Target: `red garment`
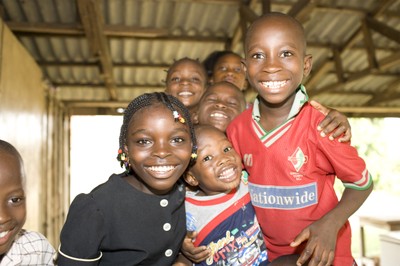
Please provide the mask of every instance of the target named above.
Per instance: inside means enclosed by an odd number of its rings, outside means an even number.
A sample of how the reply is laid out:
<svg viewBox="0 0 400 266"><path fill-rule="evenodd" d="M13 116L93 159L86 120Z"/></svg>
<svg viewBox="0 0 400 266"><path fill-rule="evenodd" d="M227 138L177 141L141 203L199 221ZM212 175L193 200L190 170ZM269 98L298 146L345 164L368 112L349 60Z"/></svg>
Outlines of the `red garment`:
<svg viewBox="0 0 400 266"><path fill-rule="evenodd" d="M348 144L320 137L316 127L323 118L322 114L306 103L297 115L272 132L265 132L252 117L253 108L246 110L231 123L227 130L228 136L237 152L241 155L245 167L249 174L249 189L256 214L263 232L270 260L286 254L300 253L304 245L297 251L289 245L303 229L313 222L319 219L337 205L338 201L333 187L335 176L342 180L346 186L364 189L369 187L371 178L366 168L365 162L357 154L356 149ZM352 265L354 260L351 253L351 230L348 221L339 232L336 247L334 265Z"/></svg>

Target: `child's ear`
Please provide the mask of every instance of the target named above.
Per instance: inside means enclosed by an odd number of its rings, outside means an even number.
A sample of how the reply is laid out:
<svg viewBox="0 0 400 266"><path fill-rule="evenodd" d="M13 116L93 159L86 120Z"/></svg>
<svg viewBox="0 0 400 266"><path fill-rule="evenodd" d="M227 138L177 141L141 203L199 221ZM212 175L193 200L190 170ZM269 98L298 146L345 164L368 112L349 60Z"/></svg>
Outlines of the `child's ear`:
<svg viewBox="0 0 400 266"><path fill-rule="evenodd" d="M303 76L304 78L308 76L310 74L312 67L312 56L311 54L307 54L306 56L305 54L304 61L304 67Z"/></svg>
<svg viewBox="0 0 400 266"><path fill-rule="evenodd" d="M199 182L198 181L193 174L189 171L184 175L184 177L185 181L191 186L195 187L199 185Z"/></svg>
<svg viewBox="0 0 400 266"><path fill-rule="evenodd" d="M198 115L198 111L196 111L192 113L191 118L193 125L198 125L199 123Z"/></svg>
<svg viewBox="0 0 400 266"><path fill-rule="evenodd" d="M244 71L247 72L246 62L245 59L241 59L241 63Z"/></svg>

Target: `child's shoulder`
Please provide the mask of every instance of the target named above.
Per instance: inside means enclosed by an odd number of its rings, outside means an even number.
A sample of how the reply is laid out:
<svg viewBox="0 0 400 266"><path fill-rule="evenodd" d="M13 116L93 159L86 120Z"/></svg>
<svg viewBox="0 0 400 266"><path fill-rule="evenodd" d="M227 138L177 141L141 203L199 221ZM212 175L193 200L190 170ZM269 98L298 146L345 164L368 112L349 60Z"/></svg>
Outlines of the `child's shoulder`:
<svg viewBox="0 0 400 266"><path fill-rule="evenodd" d="M39 232L35 231L31 231L24 229L22 229L19 233L16 239L15 238L15 243L23 244L44 243L46 244L49 243L47 239L44 235Z"/></svg>
<svg viewBox="0 0 400 266"><path fill-rule="evenodd" d="M304 123L304 119L305 120L309 121L310 125L314 126L316 128L319 123L324 119L325 115L313 107L311 105L309 102L306 102L303 106L301 110L298 115L299 119L300 117L302 121L303 119L302 123Z"/></svg>
<svg viewBox="0 0 400 266"><path fill-rule="evenodd" d="M31 254L35 255L40 257L36 258L42 260L43 256L51 258L55 254L55 250L46 237L42 234L36 231L29 231L24 229L20 231L15 240L12 247L13 252L11 253L14 255L27 256Z"/></svg>

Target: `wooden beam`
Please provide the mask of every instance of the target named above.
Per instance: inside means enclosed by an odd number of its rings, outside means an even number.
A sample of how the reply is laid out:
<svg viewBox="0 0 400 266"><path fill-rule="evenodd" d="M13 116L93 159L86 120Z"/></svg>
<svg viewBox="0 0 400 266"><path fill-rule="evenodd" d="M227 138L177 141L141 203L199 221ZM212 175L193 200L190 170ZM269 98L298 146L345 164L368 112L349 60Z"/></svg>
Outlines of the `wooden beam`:
<svg viewBox="0 0 400 266"><path fill-rule="evenodd" d="M261 1L262 7L262 14L265 14L271 12L272 9L271 4L272 6L271 1L272 0L263 0Z"/></svg>
<svg viewBox="0 0 400 266"><path fill-rule="evenodd" d="M170 35L167 29L162 29L152 28L118 25L104 25L103 34L108 37L123 38L129 38L131 37L139 39L169 40L174 41L185 41L208 42L224 42L228 39L225 37L201 36L178 36ZM52 36L56 35L77 36L85 36L85 32L81 24L62 24L38 23L16 22L9 22L11 21L5 23L10 29L10 30L19 35L48 35Z"/></svg>
<svg viewBox="0 0 400 266"><path fill-rule="evenodd" d="M351 107L335 106L331 106L329 107L337 110L343 113L353 113L372 114L382 114L384 115L389 113L392 114L396 114L396 116L400 116L400 107L365 107L367 106L359 107Z"/></svg>
<svg viewBox="0 0 400 266"><path fill-rule="evenodd" d="M396 52L398 53L392 54L390 55L385 58L381 59L378 63L379 65L379 69L381 70L385 70L389 69L393 67L398 67L400 64L400 52Z"/></svg>
<svg viewBox="0 0 400 266"><path fill-rule="evenodd" d="M341 83L345 82L345 80L343 68L342 64L341 55L339 50L337 47L333 47L332 49L333 53L333 57L335 65L336 74L337 76L338 82L342 82Z"/></svg>
<svg viewBox="0 0 400 266"><path fill-rule="evenodd" d="M365 47L366 47L367 56L370 68L377 69L378 67L378 65L375 53L375 49L371 33L365 20L362 22L362 26L361 26L364 38Z"/></svg>
<svg viewBox="0 0 400 266"><path fill-rule="evenodd" d="M52 84L54 87L63 89L63 87L66 88L77 88L79 89L84 87L89 88L106 88L105 84L85 83L73 83L57 82ZM124 83L123 85L122 83L117 85L122 89L124 88L139 89L151 88L165 90L165 84L160 83L158 84L128 84Z"/></svg>
<svg viewBox="0 0 400 266"><path fill-rule="evenodd" d="M243 5L241 5L239 9L240 14L240 18L244 20L247 23L251 23L256 20L259 16L251 9L250 10L249 6Z"/></svg>
<svg viewBox="0 0 400 266"><path fill-rule="evenodd" d="M65 61L61 62L57 61L44 61L40 60L36 62L41 66L48 67L94 67L98 66L97 62L77 62L69 61L65 62ZM146 63L113 63L114 68L155 68L153 69L159 68L166 69L170 67L170 64L160 64L154 63L156 64Z"/></svg>
<svg viewBox="0 0 400 266"><path fill-rule="evenodd" d="M299 22L304 23L310 18L310 14L314 7L314 5L310 3L310 0L299 0L294 4L293 4L291 8L288 12L288 14L296 18Z"/></svg>
<svg viewBox="0 0 400 266"><path fill-rule="evenodd" d="M388 38L397 42L398 43L400 43L400 31L397 30L375 19L371 17L367 16L366 19L366 23L368 27L374 30Z"/></svg>
<svg viewBox="0 0 400 266"><path fill-rule="evenodd" d="M400 99L400 92L399 94L398 90L400 87L400 78L397 78L389 85L387 89L383 91L378 93L378 92L374 94L374 97L367 102L366 106L373 106L383 102L391 101L393 100Z"/></svg>
<svg viewBox="0 0 400 266"><path fill-rule="evenodd" d="M94 56L98 56L100 64L100 71L105 84L108 91L110 100L117 100L117 94L116 87L113 74L113 66L111 57L108 45L107 39L103 32L104 30L104 22L103 17L101 11L100 0L77 0L77 4L83 27L88 40L90 50Z"/></svg>
<svg viewBox="0 0 400 266"><path fill-rule="evenodd" d="M333 62L328 58L323 62L320 67L318 67L312 74L311 72L310 78L306 81L305 85L308 91L314 90L315 87L320 81L324 76L327 73L333 69Z"/></svg>

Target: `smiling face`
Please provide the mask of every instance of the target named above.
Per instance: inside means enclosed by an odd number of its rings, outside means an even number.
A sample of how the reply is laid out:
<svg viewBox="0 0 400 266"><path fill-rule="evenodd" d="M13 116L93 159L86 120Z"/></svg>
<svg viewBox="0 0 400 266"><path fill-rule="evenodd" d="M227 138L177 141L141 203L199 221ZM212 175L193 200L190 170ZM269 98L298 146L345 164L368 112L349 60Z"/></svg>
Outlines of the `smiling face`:
<svg viewBox="0 0 400 266"><path fill-rule="evenodd" d="M194 166L192 166L185 177L186 180L190 185L199 187L203 195L211 195L228 192L233 189L238 187L240 183L241 177L242 166L240 157L234 149L224 133L211 126L198 126L196 129L196 133L198 148L198 155L197 160Z"/></svg>
<svg viewBox="0 0 400 266"><path fill-rule="evenodd" d="M245 45L245 58L244 63L248 79L252 87L256 89L259 95L266 105L274 106L275 105L279 106L286 103L291 106L296 90L301 83L303 78L307 76L311 70L312 62L311 56L305 54L306 44L303 29L299 23L287 15L273 13L259 19L250 27L246 36Z"/></svg>
<svg viewBox="0 0 400 266"><path fill-rule="evenodd" d="M242 59L240 56L233 53L229 53L220 57L215 64L213 71L212 83L216 83L222 81L230 82L234 84L241 90L245 90L246 86L246 77L244 69L241 61Z"/></svg>
<svg viewBox="0 0 400 266"><path fill-rule="evenodd" d="M10 248L15 238L15 237L22 228L26 219L26 209L25 194L23 185L24 175L22 164L18 156L4 151L0 149L0 228L0 255L6 253Z"/></svg>
<svg viewBox="0 0 400 266"><path fill-rule="evenodd" d="M207 89L200 102L197 111L193 117L194 123L202 125L210 125L215 127L224 132L231 121L244 110L246 105L244 95L239 89L229 82L221 82L212 85Z"/></svg>
<svg viewBox="0 0 400 266"><path fill-rule="evenodd" d="M157 103L143 108L133 114L128 127L126 141L126 148L130 164L136 178L129 180L132 185L146 193L155 194L164 194L168 193L187 168L191 157L192 147L191 137L189 127L187 123L176 122L172 114L171 110L161 103Z"/></svg>
<svg viewBox="0 0 400 266"><path fill-rule="evenodd" d="M207 75L203 65L195 60L187 58L184 58L174 63L168 71L167 78L167 84L166 93L174 96L180 100L185 106L191 110L196 107L205 90L206 86L207 79Z"/></svg>

